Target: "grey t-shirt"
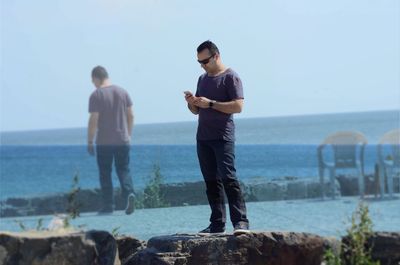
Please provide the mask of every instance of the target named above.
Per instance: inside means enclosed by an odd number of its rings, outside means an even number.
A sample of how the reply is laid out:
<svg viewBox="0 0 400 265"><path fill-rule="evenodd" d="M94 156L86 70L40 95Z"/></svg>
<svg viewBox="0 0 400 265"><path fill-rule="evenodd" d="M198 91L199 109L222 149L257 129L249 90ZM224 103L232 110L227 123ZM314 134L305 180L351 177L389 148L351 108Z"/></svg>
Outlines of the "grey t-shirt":
<svg viewBox="0 0 400 265"><path fill-rule="evenodd" d="M101 145L120 145L129 143L129 139L127 119L127 111L128 107L132 106L132 102L126 90L114 85L96 89L91 95L89 101L89 112L99 112L98 128L96 138L96 144Z"/></svg>
<svg viewBox="0 0 400 265"><path fill-rule="evenodd" d="M206 73L199 77L196 94L197 97L203 97L220 102L226 102L238 99L243 99L243 90L242 83L237 73L229 68L224 72L217 76L210 76ZM228 114L209 108L205 109L201 108L199 110L199 115L197 135L197 140L216 140L235 141L235 127L233 119L233 114Z"/></svg>

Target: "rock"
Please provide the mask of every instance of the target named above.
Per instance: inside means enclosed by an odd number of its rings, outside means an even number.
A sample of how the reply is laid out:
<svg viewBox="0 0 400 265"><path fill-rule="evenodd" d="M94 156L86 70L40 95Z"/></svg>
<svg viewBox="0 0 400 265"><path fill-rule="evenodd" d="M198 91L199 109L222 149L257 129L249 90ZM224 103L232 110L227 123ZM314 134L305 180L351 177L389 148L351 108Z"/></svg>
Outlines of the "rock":
<svg viewBox="0 0 400 265"><path fill-rule="evenodd" d="M247 202L256 201L265 201L288 200L313 198L317 198L321 197L321 186L317 177L307 178L300 178L288 176L281 178L276 178L272 180L268 180L264 179L245 184L240 182L244 198ZM55 194L40 197L28 198L12 198L0 202L0 217L42 215L65 213L68 206L68 194ZM163 197L166 204L172 206L200 205L204 205L208 204L205 185L203 181L194 182L166 184L160 185L160 192ZM79 212L89 212L98 211L101 207L101 192L97 189L91 190L80 190L77 194L76 201L79 206ZM342 196L358 196L358 183L356 177L350 176L339 175L335 181L337 197ZM121 210L126 208L126 202L121 196L120 188L116 188L114 192L115 210ZM366 188L367 194L372 194L377 192L376 186L371 174L366 177ZM331 198L331 190L329 184L328 178L325 178L325 195ZM399 192L399 177L394 178L395 186L395 192Z"/></svg>
<svg viewBox="0 0 400 265"><path fill-rule="evenodd" d="M308 199L309 198L316 198L321 197L321 186L319 182L310 182L306 184L307 192ZM329 190L327 189L326 189L327 191Z"/></svg>
<svg viewBox="0 0 400 265"><path fill-rule="evenodd" d="M167 253L157 253L157 249L151 248L149 249L145 249L139 252L130 259L126 261L123 265L188 265L187 260L190 254L184 254L176 252L171 253L165 252Z"/></svg>
<svg viewBox="0 0 400 265"><path fill-rule="evenodd" d="M288 200L299 199L303 199L307 198L307 185L305 181L295 181L287 183L287 187L286 198L284 198Z"/></svg>
<svg viewBox="0 0 400 265"><path fill-rule="evenodd" d="M358 196L359 194L358 180L358 176L346 175L340 175L336 177L336 178L340 184L342 196ZM380 192L379 191L378 183L375 182L374 175L369 174L371 175L366 175L364 179L365 190L365 194L372 194L376 195Z"/></svg>
<svg viewBox="0 0 400 265"><path fill-rule="evenodd" d="M269 201L284 200L286 192L286 183L284 182L269 182L267 183L262 183L251 185L250 188L252 194L257 201Z"/></svg>
<svg viewBox="0 0 400 265"><path fill-rule="evenodd" d="M48 265L61 264L65 265L88 264L111 265L119 265L118 251L116 242L112 235L107 232L102 231L76 232L72 233L58 232L31 231L33 232L11 233L0 233L0 264L9 265Z"/></svg>
<svg viewBox="0 0 400 265"><path fill-rule="evenodd" d="M257 265L266 264L273 265L277 264L292 265L320 265L322 261L325 250L329 248L338 256L341 242L335 238L325 238L307 233L281 232L254 232L237 236L227 234L223 235L205 236L182 234L154 237L146 243L137 239L126 236L120 236L115 239L109 232L99 231L78 232L48 231L33 231L20 233L0 233L0 265L26 264L39 265L61 264L66 265L81 264L118 265L200 265L216 264L225 265L242 265L246 264ZM375 232L368 240L368 245L373 247L371 252L373 259L380 261L382 265L396 265L400 263L400 232Z"/></svg>
<svg viewBox="0 0 400 265"><path fill-rule="evenodd" d="M3 202L1 202L1 206L0 217L21 216L40 215L44 215L65 213L68 207L68 194L52 194L38 197L26 198L10 198ZM79 206L79 212L91 212L99 210L101 207L101 195L98 189L91 190L81 190L77 193L76 202ZM124 209L126 205L126 201L122 203L121 202L119 189L115 189L115 200L117 204L116 210Z"/></svg>
<svg viewBox="0 0 400 265"><path fill-rule="evenodd" d="M321 190L321 185L318 180L318 182L309 182L305 185L307 185L307 198L320 198L322 193ZM325 184L324 182L325 190L325 196L330 197L332 197L332 189L331 189L329 181L328 182L325 178ZM334 184L335 186L335 196L337 197L339 197L344 194L341 194L341 189L340 185L336 179Z"/></svg>
<svg viewBox="0 0 400 265"><path fill-rule="evenodd" d="M17 217L18 216L24 216L20 214L20 213L16 208L12 207L5 206L0 209L0 217L13 216Z"/></svg>
<svg viewBox="0 0 400 265"><path fill-rule="evenodd" d="M206 193L206 187L204 181L200 181L196 182L176 183L164 184L160 185L160 192L164 198L165 202L171 206L203 205L208 204ZM250 190L248 186L243 183L239 181L242 191L242 193L246 201L254 201Z"/></svg>
<svg viewBox="0 0 400 265"><path fill-rule="evenodd" d="M365 247L371 250L371 256L374 261L380 261L380 265L396 265L400 264L400 232L373 232L371 236L367 239L367 243ZM346 236L342 238L342 243L344 246L349 243L349 238L350 237ZM342 254L346 257L350 257L350 252L344 248L344 253Z"/></svg>
<svg viewBox="0 0 400 265"><path fill-rule="evenodd" d="M175 265L179 264L196 265L212 264L229 265L239 265L250 264L254 265L269 264L271 265L278 264L292 265L297 264L320 265L322 261L322 256L327 246L333 242L315 235L304 233L280 232L251 232L253 233L236 236L228 235L212 236L184 235L164 236L151 238L148 242L148 248L144 250L140 251L124 264L134 265L145 264Z"/></svg>
<svg viewBox="0 0 400 265"><path fill-rule="evenodd" d="M163 194L165 202L171 206L194 205L204 204L208 204L207 198L205 193L206 189L205 185L203 181L198 181L200 182L165 184L160 186L160 190L161 194Z"/></svg>
<svg viewBox="0 0 400 265"><path fill-rule="evenodd" d="M101 207L102 206L101 193L99 189L94 189L92 190L80 190L77 194L77 201L80 205L79 210L81 212L85 212L98 211ZM124 207L126 206L125 204Z"/></svg>
<svg viewBox="0 0 400 265"><path fill-rule="evenodd" d="M10 198L5 201L6 204L14 207L25 207L29 205L29 200L24 198Z"/></svg>
<svg viewBox="0 0 400 265"><path fill-rule="evenodd" d="M138 240L138 239L127 236L119 236L116 238L118 247L119 257L121 264L125 264L127 260L131 259L137 252L142 250L146 248L146 242Z"/></svg>
<svg viewBox="0 0 400 265"><path fill-rule="evenodd" d="M372 247L372 251L371 255L374 260L379 260L381 263L381 265L396 265L400 264L400 232L376 232L368 239L368 245Z"/></svg>
<svg viewBox="0 0 400 265"><path fill-rule="evenodd" d="M67 204L67 200L65 195L63 194L57 194L53 195L49 195L41 197L32 198L30 204L34 210L35 210L34 215L42 215L51 214L62 213L66 211Z"/></svg>

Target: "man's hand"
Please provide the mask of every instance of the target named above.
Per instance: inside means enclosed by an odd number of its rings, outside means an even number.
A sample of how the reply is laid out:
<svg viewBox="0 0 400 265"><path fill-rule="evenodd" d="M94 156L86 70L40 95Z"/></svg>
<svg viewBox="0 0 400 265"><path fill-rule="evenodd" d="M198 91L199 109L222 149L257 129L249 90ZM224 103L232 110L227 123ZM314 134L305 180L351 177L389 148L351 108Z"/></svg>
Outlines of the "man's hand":
<svg viewBox="0 0 400 265"><path fill-rule="evenodd" d="M87 149L89 154L92 156L96 155L95 154L94 148L94 144L92 143L88 143Z"/></svg>
<svg viewBox="0 0 400 265"><path fill-rule="evenodd" d="M207 98L203 97L196 97L193 102L194 105L200 108L209 108L209 105L211 100Z"/></svg>
<svg viewBox="0 0 400 265"><path fill-rule="evenodd" d="M88 125L88 135L87 137L88 145L87 149L89 154L93 156L94 156L95 152L94 151L93 140L94 142L96 132L97 130L97 126L98 122L99 114L98 112L91 112L90 115Z"/></svg>
<svg viewBox="0 0 400 265"><path fill-rule="evenodd" d="M193 96L193 94L189 91L184 91L185 97L186 102L188 103L188 107L191 112L196 115L197 115L199 111L198 108L194 103L197 98L198 97Z"/></svg>
<svg viewBox="0 0 400 265"><path fill-rule="evenodd" d="M192 105L194 105L194 100L197 98L189 91L185 91L184 93L185 95L185 99L187 102L188 103Z"/></svg>

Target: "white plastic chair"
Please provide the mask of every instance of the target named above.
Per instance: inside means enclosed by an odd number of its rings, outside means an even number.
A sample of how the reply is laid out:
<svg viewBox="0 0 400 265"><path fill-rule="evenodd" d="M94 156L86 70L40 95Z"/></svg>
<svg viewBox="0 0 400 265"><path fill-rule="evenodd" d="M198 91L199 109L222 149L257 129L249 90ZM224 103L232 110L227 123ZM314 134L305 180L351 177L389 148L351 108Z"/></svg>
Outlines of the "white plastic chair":
<svg viewBox="0 0 400 265"><path fill-rule="evenodd" d="M325 196L325 187L324 178L325 170L329 170L330 188L333 198L335 198L336 189L335 188L335 177L337 169L347 169L352 168L357 169L358 175L358 187L360 196L363 197L365 192L364 181L364 150L367 143L366 137L362 133L354 131L340 131L328 136L317 149L321 193L323 199ZM323 153L328 146L332 147L333 153L333 161L331 162L325 161Z"/></svg>
<svg viewBox="0 0 400 265"><path fill-rule="evenodd" d="M385 175L387 178L387 188L388 193L391 198L393 197L393 178L396 173L400 172L400 129L395 129L390 131L383 135L379 142L377 146L377 152L379 171L380 195L383 199L385 192Z"/></svg>

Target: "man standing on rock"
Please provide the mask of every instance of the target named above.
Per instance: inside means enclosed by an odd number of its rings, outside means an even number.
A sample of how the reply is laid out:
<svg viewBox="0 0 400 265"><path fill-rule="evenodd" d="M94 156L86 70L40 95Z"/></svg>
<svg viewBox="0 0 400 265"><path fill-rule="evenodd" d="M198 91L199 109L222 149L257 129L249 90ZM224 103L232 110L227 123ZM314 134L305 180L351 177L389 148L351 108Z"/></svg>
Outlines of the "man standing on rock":
<svg viewBox="0 0 400 265"><path fill-rule="evenodd" d="M116 172L120 182L122 195L126 202L125 213L129 215L134 212L134 194L132 180L129 168L129 162L130 158L129 154L131 137L133 125L133 117L132 102L128 93L123 89L111 83L105 68L101 66L96 66L91 72L92 81L96 89L91 95L89 101L89 110L90 116L88 126L88 151L90 155L95 155L94 140L96 136L96 151L98 168L103 201L103 207L100 209L99 214L105 214L112 213L114 208L112 176L111 175L113 161L115 164Z"/></svg>
<svg viewBox="0 0 400 265"><path fill-rule="evenodd" d="M224 66L217 46L212 41L204 41L197 49L197 55L198 61L206 73L199 77L195 96L189 91L184 91L189 110L194 114L199 114L197 136L197 152L201 170L206 184L206 193L211 210L210 225L198 233L203 234L216 234L225 232L226 214L224 194L226 194L229 204L230 218L234 228L234 234L240 234L249 232L249 222L246 215L246 206L239 183L236 177L234 145L235 137L235 128L232 114L241 112L243 105L243 90L240 78L233 70Z"/></svg>

